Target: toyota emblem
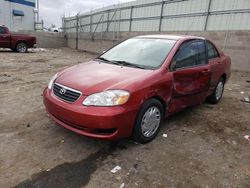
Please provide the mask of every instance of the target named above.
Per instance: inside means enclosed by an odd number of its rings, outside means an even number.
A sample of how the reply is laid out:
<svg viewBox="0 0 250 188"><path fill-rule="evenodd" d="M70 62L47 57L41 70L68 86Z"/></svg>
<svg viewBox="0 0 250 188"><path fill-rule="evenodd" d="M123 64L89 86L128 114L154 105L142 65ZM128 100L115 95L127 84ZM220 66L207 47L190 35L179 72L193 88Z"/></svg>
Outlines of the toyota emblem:
<svg viewBox="0 0 250 188"><path fill-rule="evenodd" d="M61 95L64 95L66 93L66 89L65 88L61 88L59 92L60 92Z"/></svg>

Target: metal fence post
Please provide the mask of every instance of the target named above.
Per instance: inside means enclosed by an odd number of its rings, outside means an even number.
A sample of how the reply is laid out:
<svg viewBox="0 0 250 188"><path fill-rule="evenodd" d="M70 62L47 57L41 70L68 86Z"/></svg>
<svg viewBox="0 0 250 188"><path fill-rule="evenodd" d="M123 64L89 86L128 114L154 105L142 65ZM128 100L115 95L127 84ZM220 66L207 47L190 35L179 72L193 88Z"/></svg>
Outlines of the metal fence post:
<svg viewBox="0 0 250 188"><path fill-rule="evenodd" d="M113 44L114 46L115 34L116 27L117 21L117 15L116 14L117 8L115 12L114 13L114 17L115 15L113 22Z"/></svg>
<svg viewBox="0 0 250 188"><path fill-rule="evenodd" d="M135 7L131 6L130 11L130 17L129 28L129 32L131 32L132 25L133 15L133 8Z"/></svg>
<svg viewBox="0 0 250 188"><path fill-rule="evenodd" d="M103 25L105 17L106 16L104 16L104 19L102 20L101 27L101 41L103 38ZM104 11L103 15L104 15L106 14L105 13Z"/></svg>
<svg viewBox="0 0 250 188"><path fill-rule="evenodd" d="M78 47L79 33L79 12L76 16L76 48L78 51Z"/></svg>
<svg viewBox="0 0 250 188"><path fill-rule="evenodd" d="M119 3L119 19L118 26L117 37L119 40L120 36L121 24L121 8Z"/></svg>
<svg viewBox="0 0 250 188"><path fill-rule="evenodd" d="M160 15L159 23L159 27L158 31L161 32L162 21L163 15L164 1L165 0L162 0L161 8Z"/></svg>
<svg viewBox="0 0 250 188"><path fill-rule="evenodd" d="M93 19L92 21L93 17L92 19L92 13L91 11L90 20L90 35L92 40L93 40L92 37L92 25Z"/></svg>
<svg viewBox="0 0 250 188"><path fill-rule="evenodd" d="M113 25L112 38L113 45L114 45L115 35L115 22L114 20Z"/></svg>
<svg viewBox="0 0 250 188"><path fill-rule="evenodd" d="M110 10L108 10L107 13L107 26L106 31L109 31L109 27L110 15Z"/></svg>
<svg viewBox="0 0 250 188"><path fill-rule="evenodd" d="M208 30L207 29L208 20L210 15L210 11L212 0L209 0L207 9L205 22L204 27L204 31Z"/></svg>
<svg viewBox="0 0 250 188"><path fill-rule="evenodd" d="M65 34L66 33L65 26L65 14L62 19L62 23L63 33Z"/></svg>

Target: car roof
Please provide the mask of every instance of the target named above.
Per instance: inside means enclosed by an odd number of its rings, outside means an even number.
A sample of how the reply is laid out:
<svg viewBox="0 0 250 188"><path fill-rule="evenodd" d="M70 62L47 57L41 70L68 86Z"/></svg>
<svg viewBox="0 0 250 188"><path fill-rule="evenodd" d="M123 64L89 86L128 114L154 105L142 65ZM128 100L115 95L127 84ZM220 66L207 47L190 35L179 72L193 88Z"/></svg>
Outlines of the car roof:
<svg viewBox="0 0 250 188"><path fill-rule="evenodd" d="M178 41L176 40L187 39L204 39L202 40L206 39L201 37L196 36L182 35L174 35L164 34L160 34L158 35L143 35L135 37L136 38L148 38L163 39L167 39L174 40Z"/></svg>

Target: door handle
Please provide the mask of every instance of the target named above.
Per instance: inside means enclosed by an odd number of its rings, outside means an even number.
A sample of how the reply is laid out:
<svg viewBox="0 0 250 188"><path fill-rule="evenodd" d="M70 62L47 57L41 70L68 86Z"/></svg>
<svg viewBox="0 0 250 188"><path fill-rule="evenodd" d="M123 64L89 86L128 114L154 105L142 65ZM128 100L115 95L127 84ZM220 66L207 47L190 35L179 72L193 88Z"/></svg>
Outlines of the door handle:
<svg viewBox="0 0 250 188"><path fill-rule="evenodd" d="M203 74L207 74L211 71L208 69L206 69L200 72Z"/></svg>
<svg viewBox="0 0 250 188"><path fill-rule="evenodd" d="M222 62L218 61L216 62L219 64Z"/></svg>

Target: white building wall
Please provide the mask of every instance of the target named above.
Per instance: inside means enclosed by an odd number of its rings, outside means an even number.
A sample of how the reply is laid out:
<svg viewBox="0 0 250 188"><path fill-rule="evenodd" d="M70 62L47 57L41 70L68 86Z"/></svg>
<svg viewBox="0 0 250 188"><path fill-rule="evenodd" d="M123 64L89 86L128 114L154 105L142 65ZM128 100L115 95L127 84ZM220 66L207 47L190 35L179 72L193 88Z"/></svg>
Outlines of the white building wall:
<svg viewBox="0 0 250 188"><path fill-rule="evenodd" d="M20 3L18 3L2 0L0 0L0 25L4 25L8 27L11 31L26 30L34 30L35 20L35 16L34 9L35 7L27 5L21 4L23 2L30 2L34 3L37 1L35 0L24 0L16 1ZM23 11L24 15L25 16L17 16L13 15L13 10L16 10Z"/></svg>
<svg viewBox="0 0 250 188"><path fill-rule="evenodd" d="M5 25L9 27L10 25L11 15L9 13L10 7L11 7L9 2L5 1L1 0L3 1L0 1L0 25Z"/></svg>

